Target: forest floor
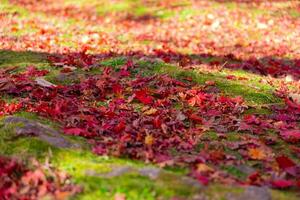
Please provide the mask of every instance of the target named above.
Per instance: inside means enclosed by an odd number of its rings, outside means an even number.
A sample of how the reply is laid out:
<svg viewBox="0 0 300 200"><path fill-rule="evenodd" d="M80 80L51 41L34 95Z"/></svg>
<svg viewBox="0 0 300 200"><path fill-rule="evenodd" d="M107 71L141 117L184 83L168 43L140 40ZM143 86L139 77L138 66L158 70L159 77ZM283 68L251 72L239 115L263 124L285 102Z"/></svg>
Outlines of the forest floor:
<svg viewBox="0 0 300 200"><path fill-rule="evenodd" d="M0 199L97 199L132 200L172 199L211 200L228 199L293 200L299 199L300 179L300 6L299 1L246 1L180 0L152 1L116 0L112 1L96 0L0 0Z"/></svg>

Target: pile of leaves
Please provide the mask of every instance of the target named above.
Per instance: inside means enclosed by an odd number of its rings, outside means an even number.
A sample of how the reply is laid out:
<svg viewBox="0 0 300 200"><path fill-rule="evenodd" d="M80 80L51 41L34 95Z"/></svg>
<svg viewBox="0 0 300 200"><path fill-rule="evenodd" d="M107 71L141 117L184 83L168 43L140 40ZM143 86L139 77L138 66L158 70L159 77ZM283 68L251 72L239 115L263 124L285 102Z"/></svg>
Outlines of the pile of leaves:
<svg viewBox="0 0 300 200"><path fill-rule="evenodd" d="M23 163L15 159L7 157L0 156L0 195L1 199L26 199L31 200L45 198L61 199L65 199L79 192L80 192L80 188L71 183L67 174L54 170L51 166L43 165L39 164L38 162L33 160L33 167L29 167Z"/></svg>
<svg viewBox="0 0 300 200"><path fill-rule="evenodd" d="M18 103L12 103L3 107L1 113L10 114L21 109L61 122L65 134L85 137L89 143L93 145L93 152L100 155L109 155L127 157L156 163L163 167L169 166L190 167L190 175L198 179L201 183L206 184L212 181L234 184L268 185L277 188L299 187L300 167L292 159L285 155L279 155L273 151L272 146L283 140L287 142L287 147L299 157L300 149L297 145L300 139L298 123L300 115L300 105L286 98L286 106L273 106L273 115L243 114L247 107L241 97L232 98L224 95L216 88L213 81L209 81L204 85L196 85L188 76L182 80L174 79L167 75L142 76L141 71L138 64L129 60L126 64L118 68L104 67L101 74L84 76L76 83L63 86L42 85L37 82L37 77L43 76L48 72L30 67L27 71L16 74L5 74L10 86L1 91L18 99ZM232 165L238 166L247 165L254 160L253 169L246 177L234 177L223 168ZM240 136L240 141L226 141L232 131ZM211 133L216 135L214 139L206 137ZM226 151L237 152L236 154L226 153ZM64 67L61 73L66 73Z"/></svg>

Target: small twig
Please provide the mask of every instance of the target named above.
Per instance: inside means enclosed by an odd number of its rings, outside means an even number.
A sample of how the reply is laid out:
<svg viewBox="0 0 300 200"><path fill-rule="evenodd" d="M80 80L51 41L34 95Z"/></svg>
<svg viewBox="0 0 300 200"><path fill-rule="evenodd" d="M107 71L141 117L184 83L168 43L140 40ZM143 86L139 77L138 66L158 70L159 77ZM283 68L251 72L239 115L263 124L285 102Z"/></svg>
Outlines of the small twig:
<svg viewBox="0 0 300 200"><path fill-rule="evenodd" d="M226 61L221 65L220 70L223 70L225 66L228 62L229 61Z"/></svg>

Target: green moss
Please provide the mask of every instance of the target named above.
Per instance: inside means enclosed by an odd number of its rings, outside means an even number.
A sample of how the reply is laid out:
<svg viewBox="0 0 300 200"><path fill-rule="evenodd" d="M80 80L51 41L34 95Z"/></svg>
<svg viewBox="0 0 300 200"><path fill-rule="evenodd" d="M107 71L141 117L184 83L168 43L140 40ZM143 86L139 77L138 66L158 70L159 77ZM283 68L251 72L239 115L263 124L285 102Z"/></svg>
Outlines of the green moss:
<svg viewBox="0 0 300 200"><path fill-rule="evenodd" d="M64 149L56 148L33 137L19 138L13 139L13 126L0 127L0 154L16 156L26 160L30 157L35 157L42 161L47 157L49 157L53 165L59 169L65 171L72 176L72 180L84 187L84 192L73 199L113 199L114 194L119 193L125 194L128 199L169 199L173 196L187 198L200 191L199 190L184 184L179 180L181 175L187 173L186 168L181 168L177 170L173 168L166 168L157 180L153 181L146 177L140 175L135 171L126 173L116 177L110 178L104 178L96 174L109 173L114 167L128 166L134 169L138 169L145 166L149 166L141 162L124 159L113 158L105 156L97 156L86 150ZM243 188L222 186L217 184L211 184L203 193L211 199L220 199L225 198L228 193L238 194L242 192ZM18 115L29 119L36 120L42 123L47 123L47 125L55 126L55 123L48 121L33 114L23 112ZM244 177L244 174L237 169L231 166L226 166L224 169L230 174L237 177ZM293 195L289 193L274 192L280 200ZM23 126L20 124L15 126Z"/></svg>
<svg viewBox="0 0 300 200"><path fill-rule="evenodd" d="M261 108L257 107L259 108L251 108L247 110L246 110L244 114L252 114L267 115L272 114L272 111L269 109L265 108Z"/></svg>
<svg viewBox="0 0 300 200"><path fill-rule="evenodd" d="M30 157L34 157L43 162L46 158L50 158L52 164L60 170L65 171L72 176L73 180L84 187L84 192L73 199L113 199L114 193L124 193L128 199L156 199L159 197L163 199L168 199L174 196L181 196L185 197L191 195L197 191L193 190L184 185L180 185L177 182L179 176L175 169L166 171L164 176L154 181L146 177L140 175L135 171L126 173L116 177L108 178L104 178L96 174L98 174L110 172L114 167L128 166L137 169L147 166L151 166L138 161L123 159L113 158L105 156L97 156L91 153L90 150L80 149L63 149L52 146L34 137L15 137L13 129L23 124L13 124L0 127L0 154L14 156L28 161ZM54 123L30 113L23 112L16 115L18 116L37 121L46 124L50 126L57 127L56 123ZM65 136L72 141L74 138ZM94 173L89 175L88 171Z"/></svg>
<svg viewBox="0 0 300 200"><path fill-rule="evenodd" d="M165 9L158 9L158 10L154 12L154 16L164 20L164 19L168 19L174 16L175 14L176 16L176 12L171 10Z"/></svg>
<svg viewBox="0 0 300 200"><path fill-rule="evenodd" d="M0 96L0 101L3 101L9 103L14 103L18 102L17 99L16 100L13 96L6 94L2 94L1 98Z"/></svg>
<svg viewBox="0 0 300 200"><path fill-rule="evenodd" d="M217 184L213 184L208 187L207 188L204 192L204 193L208 198L209 199L219 199L217 200L226 199L224 200L228 199L226 197L229 193L237 195L241 194L244 190L244 188L239 187L229 186Z"/></svg>
<svg viewBox="0 0 300 200"><path fill-rule="evenodd" d="M237 159L242 160L243 158L238 151L233 150L225 146L224 149L224 153L230 155L235 156Z"/></svg>
<svg viewBox="0 0 300 200"><path fill-rule="evenodd" d="M97 6L97 13L100 15L104 15L110 13L119 12L123 12L128 11L131 7L130 3L125 1L120 1L122 2L114 3L107 3L109 2L104 3L104 5Z"/></svg>
<svg viewBox="0 0 300 200"><path fill-rule="evenodd" d="M36 121L42 124L46 124L51 127L55 129L59 129L60 127L60 125L59 124L48 119L43 117L41 117L34 113L26 112L17 112L19 113L15 113L14 116L16 116L24 118L30 120Z"/></svg>
<svg viewBox="0 0 300 200"><path fill-rule="evenodd" d="M19 66L24 67L30 65L37 65L42 68L43 67L48 67L49 65L48 61L46 59L47 54L41 53L32 52L30 51L18 52L6 50L0 50L0 67L13 66Z"/></svg>
<svg viewBox="0 0 300 200"><path fill-rule="evenodd" d="M197 152L203 150L205 146L203 142L198 143L195 147L195 151Z"/></svg>
<svg viewBox="0 0 300 200"><path fill-rule="evenodd" d="M271 193L272 199L275 200L298 200L299 198L299 194L295 193L291 193L290 191L280 191L272 190Z"/></svg>
<svg viewBox="0 0 300 200"><path fill-rule="evenodd" d="M50 65L50 64L47 59L47 54L45 53L31 52L32 51L18 52L5 50L1 50L0 53L0 67L17 66L18 68L11 73L18 73L24 71L25 71L28 66L33 66L39 69L40 70L47 70L50 72L49 73L45 75L45 79L51 82L52 83L62 85L66 85L74 83L78 83L79 79L73 79L67 78L58 82L57 77L60 73L60 68L55 67ZM80 69L76 69L74 73L83 74L88 72L84 72ZM91 74L94 73L99 72L99 69L94 69L90 72L87 73Z"/></svg>
<svg viewBox="0 0 300 200"><path fill-rule="evenodd" d="M0 154L5 155L9 155L21 157L21 158L25 159L29 157L43 158L47 155L49 150L55 151L57 149L50 145L33 137L28 140L28 138L17 138L13 130L17 125L8 125L10 126L2 127L0 130Z"/></svg>
<svg viewBox="0 0 300 200"><path fill-rule="evenodd" d="M215 72L213 73L201 72L194 70L183 70L176 66L167 64L161 62L157 62L153 63L146 61L138 61L138 68L133 69L133 74L140 74L144 76L149 76L155 74L168 74L172 76L177 79L184 81L185 78L192 78L193 81L199 84L205 84L206 81L210 81L212 80L216 82L216 86L223 91L226 95L233 96L242 96L246 101L250 105L258 105L262 104L277 103L282 101L273 95L274 88L265 84L261 84L259 81L259 76L243 71L237 71L235 72L231 71ZM239 76L250 77L250 79L245 81L229 80L225 77L229 75L234 75Z"/></svg>
<svg viewBox="0 0 300 200"><path fill-rule="evenodd" d="M96 156L87 152L82 152L67 151L58 153L55 157L54 163L58 168L66 171L71 174L76 182L81 183L85 183L85 192L77 198L80 199L86 199L90 198L92 199L101 198L105 199L110 198L116 193L125 193L127 198L132 199L156 199L157 196L167 197L171 197L175 195L184 196L189 195L194 191L181 185L171 183L176 182L178 176L172 172L168 172L157 180L153 181L134 172L129 172L113 178L103 178L95 176L91 176L87 175L87 170L91 171L96 174L106 173L112 170L113 167L122 166L129 166L133 168L139 168L146 165L139 162L135 162L123 159Z"/></svg>
<svg viewBox="0 0 300 200"><path fill-rule="evenodd" d="M218 140L218 136L216 132L210 131L206 132L203 136L202 139L206 139L211 141L214 140Z"/></svg>
<svg viewBox="0 0 300 200"><path fill-rule="evenodd" d="M216 73L200 73L196 71L179 69L178 67L161 63L158 63L154 65L152 70L157 73L167 73L176 78L181 79L188 77L192 78L196 83L200 84L204 84L207 80L212 80L216 82L216 86L223 91L226 95L233 96L242 96L248 103L253 105L280 102L280 100L273 95L271 88L257 82L250 83L232 80L226 79L226 74ZM256 88L250 84L255 84Z"/></svg>
<svg viewBox="0 0 300 200"><path fill-rule="evenodd" d="M178 15L179 15L179 20L183 21L187 19L192 16L199 14L201 12L196 12L198 11L191 9L187 8L182 10L181 10Z"/></svg>
<svg viewBox="0 0 300 200"><path fill-rule="evenodd" d="M226 136L226 140L231 141L239 141L240 139L240 134L236 132L229 132L231 133L227 133Z"/></svg>
<svg viewBox="0 0 300 200"><path fill-rule="evenodd" d="M224 167L220 167L229 174L239 179L245 179L247 178L247 174L244 173L234 166L222 166Z"/></svg>
<svg viewBox="0 0 300 200"><path fill-rule="evenodd" d="M118 58L109 59L101 62L100 65L107 67L115 67L123 65L126 63L126 59L123 57L116 57Z"/></svg>

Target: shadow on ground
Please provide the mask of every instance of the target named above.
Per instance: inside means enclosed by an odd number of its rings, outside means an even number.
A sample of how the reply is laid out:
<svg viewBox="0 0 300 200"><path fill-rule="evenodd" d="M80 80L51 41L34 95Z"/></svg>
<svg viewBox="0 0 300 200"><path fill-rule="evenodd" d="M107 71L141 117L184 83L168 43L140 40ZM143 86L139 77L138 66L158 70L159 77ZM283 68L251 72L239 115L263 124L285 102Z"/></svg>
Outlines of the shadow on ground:
<svg viewBox="0 0 300 200"><path fill-rule="evenodd" d="M255 58L244 60L236 58L234 55L230 54L223 56L218 56L210 54L185 54L168 51L158 50L146 55L142 52L131 52L124 54L112 53L95 54L87 55L86 59L90 59L91 65L95 64L94 61L101 61L110 58L125 57L129 57L137 59L154 60L160 60L166 63L179 65L181 68L188 69L199 68L203 67L209 70L213 70L217 69L221 70L224 68L235 70L244 70L256 74L264 76L271 76L277 78L284 78L289 75L293 77L294 79L299 80L300 76L300 59L279 58L274 56L268 56L257 59ZM76 60L76 55L83 55L82 53L78 52L67 54L51 54L42 52L24 51L16 52L18 51L4 50L0 50L0 66L9 65L19 65L23 63L34 63L39 64L48 63L47 58L51 57L60 60L71 62L72 58ZM73 62L74 65L76 65L76 61Z"/></svg>

